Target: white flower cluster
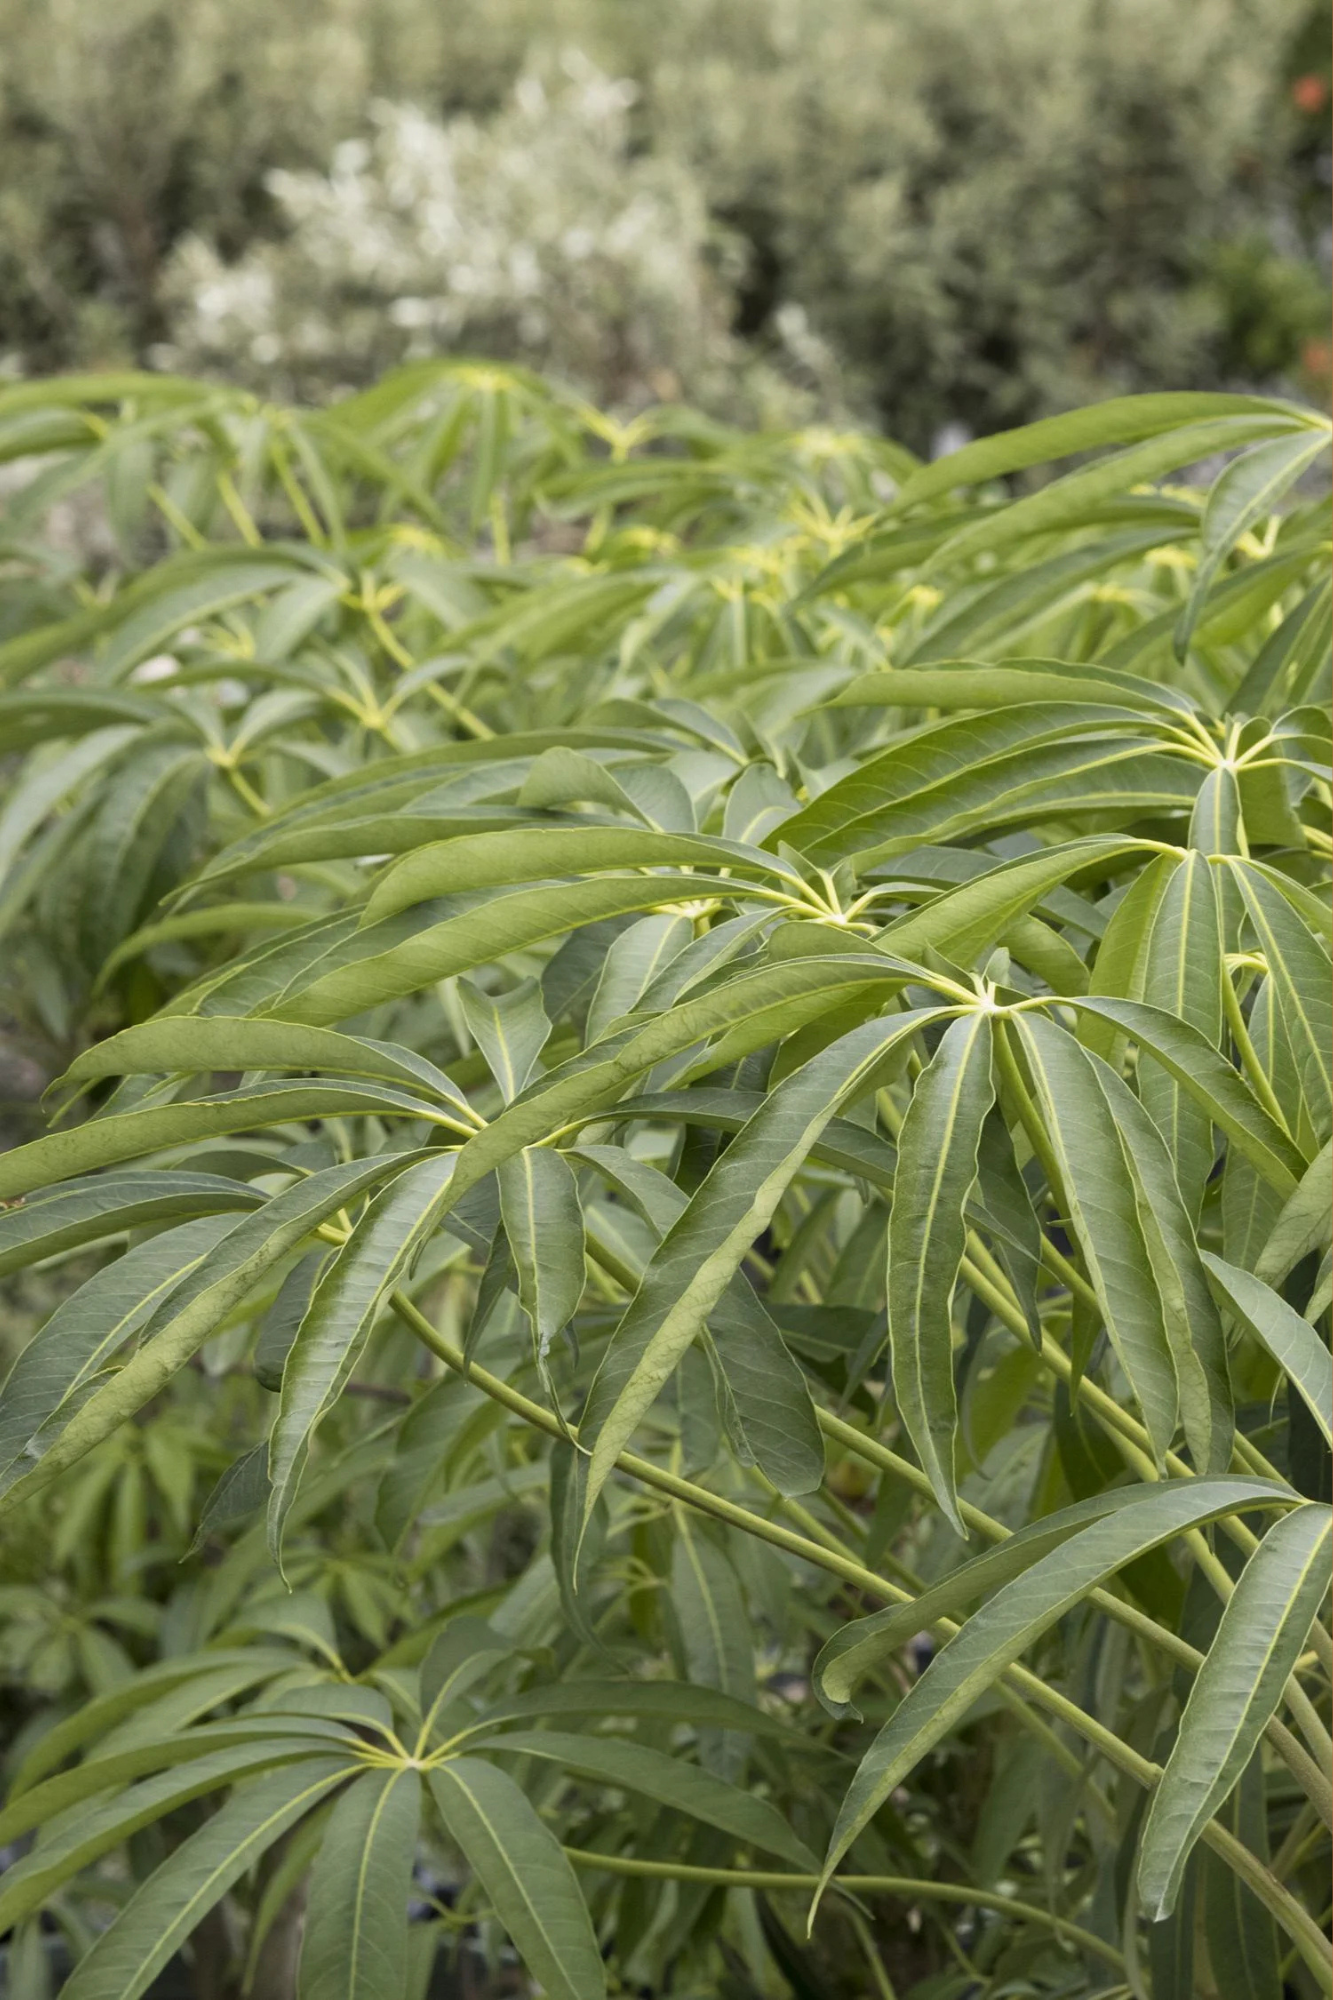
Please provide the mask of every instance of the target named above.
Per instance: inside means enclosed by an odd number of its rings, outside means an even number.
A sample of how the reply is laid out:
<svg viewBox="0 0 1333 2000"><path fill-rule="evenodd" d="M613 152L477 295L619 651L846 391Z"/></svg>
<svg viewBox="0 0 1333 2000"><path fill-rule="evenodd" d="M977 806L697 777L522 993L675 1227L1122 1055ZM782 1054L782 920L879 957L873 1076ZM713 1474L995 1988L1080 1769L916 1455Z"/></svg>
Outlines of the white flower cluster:
<svg viewBox="0 0 1333 2000"><path fill-rule="evenodd" d="M442 124L412 105L378 102L371 109L369 135L339 144L327 174L275 171L268 184L289 228L284 240L259 245L231 265L200 237L187 238L175 252L167 288L173 334L162 360L186 368L215 367L285 391L315 393L366 380L394 361L453 351L482 350L553 370L605 403L631 406L655 396L706 395L710 373L734 366L725 244L716 243L700 188L678 162L633 152L629 116L636 92L571 51L554 82L523 76L504 110L486 123L463 115Z"/></svg>

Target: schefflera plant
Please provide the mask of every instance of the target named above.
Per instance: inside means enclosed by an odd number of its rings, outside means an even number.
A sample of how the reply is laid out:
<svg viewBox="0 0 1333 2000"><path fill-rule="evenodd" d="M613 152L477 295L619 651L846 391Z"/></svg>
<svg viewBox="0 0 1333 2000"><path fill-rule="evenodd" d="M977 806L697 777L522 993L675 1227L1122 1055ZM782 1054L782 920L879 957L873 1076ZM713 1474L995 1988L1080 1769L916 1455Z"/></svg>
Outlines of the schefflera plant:
<svg viewBox="0 0 1333 2000"><path fill-rule="evenodd" d="M321 1599L220 1681L215 1648L151 1669L56 1723L26 1754L0 1833L43 1837L0 1881L0 1922L26 1918L147 1825L217 1792L226 1800L149 1873L78 1962L72 2000L133 2000L194 1928L259 1865L258 1929L308 1872L302 2000L404 1992L422 1973L406 1918L423 1842L456 1853L541 1989L574 2000L619 1980L652 1924L625 1885L661 1896L752 1892L839 1912L885 1991L877 1897L962 1904L999 1920L984 1931L989 1966L1017 1928L1043 1941L1026 1990L1276 1995L1281 1977L1330 1990L1330 1957L1308 1875L1329 1823L1329 592L1320 501L1291 501L1329 427L1292 406L1244 398L1134 398L980 443L858 516L812 497L808 473L755 446L749 531L762 550L767 636L697 639L699 581L736 523L707 539L717 466L696 456L553 463L542 491L553 510L586 512L591 561L655 503L686 530L670 552L656 520L596 609L549 575L515 578L522 608L459 622L448 696L423 741L352 752L322 785L254 794L252 827L212 849L124 956L281 912L256 942L188 977L153 1016L91 1042L56 1086L56 1129L0 1158L0 1261L12 1267L128 1236L23 1351L0 1398L1 1506L51 1494L225 1329L253 1327L250 1366L271 1396L263 1432L225 1476L205 1514L207 1532L262 1514L271 1559L284 1572L358 1371L398 1368L402 1467L431 1455L431 1424L493 1408L550 1497L546 1555L560 1644L534 1660L521 1619L461 1608L416 1655L351 1672ZM1021 1773L1054 1768L1068 1789L1059 1847L1023 1898L994 1879L959 1883L909 1814L930 1757L1003 1714ZM809 1666L817 1707L786 1718L756 1696L754 1619ZM356 605L401 690L445 686L365 584ZM1001 499L986 482L1075 452L1102 454L1031 494ZM525 729L518 681L549 674L571 720ZM657 1589L686 1672L644 1674ZM1167 475L1233 453L1204 501L1160 489ZM801 1968L797 1921L760 1924L783 1967ZM1170 540L1165 604L1147 588L1147 558ZM115 674L134 658L121 623L108 640ZM401 1535L430 1480L394 1503Z"/></svg>

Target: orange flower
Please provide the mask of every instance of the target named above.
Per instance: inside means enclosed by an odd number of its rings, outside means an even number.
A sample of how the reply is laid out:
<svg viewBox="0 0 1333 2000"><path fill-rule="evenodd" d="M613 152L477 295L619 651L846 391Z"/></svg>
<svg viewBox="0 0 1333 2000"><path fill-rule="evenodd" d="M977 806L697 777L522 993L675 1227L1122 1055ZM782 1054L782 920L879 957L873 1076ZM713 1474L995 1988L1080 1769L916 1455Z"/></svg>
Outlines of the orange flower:
<svg viewBox="0 0 1333 2000"><path fill-rule="evenodd" d="M1325 80L1319 75L1308 73L1295 79L1291 87L1292 101L1299 110L1307 114L1316 114L1322 110L1326 101L1327 91Z"/></svg>

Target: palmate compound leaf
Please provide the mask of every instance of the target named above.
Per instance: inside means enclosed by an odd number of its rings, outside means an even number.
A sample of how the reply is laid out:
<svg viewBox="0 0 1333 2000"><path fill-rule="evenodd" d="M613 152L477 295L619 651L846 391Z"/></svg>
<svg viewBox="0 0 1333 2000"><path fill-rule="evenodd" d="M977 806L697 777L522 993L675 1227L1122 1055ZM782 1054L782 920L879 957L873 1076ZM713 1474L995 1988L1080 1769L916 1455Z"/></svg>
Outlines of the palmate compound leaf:
<svg viewBox="0 0 1333 2000"><path fill-rule="evenodd" d="M560 1845L510 1776L480 1758L460 1755L431 1770L427 1783L446 1830L479 1880L485 1895L528 1969L552 2000L599 2000L606 1992L605 1968L578 1883Z"/></svg>
<svg viewBox="0 0 1333 2000"><path fill-rule="evenodd" d="M1158 1483L1140 1504L1111 1514L1055 1548L997 1591L934 1658L871 1745L840 1808L825 1861L820 1893L853 1841L908 1772L959 1721L978 1696L1044 1632L1091 1591L1128 1562L1193 1527L1244 1508L1291 1505L1291 1491L1266 1481L1230 1476Z"/></svg>
<svg viewBox="0 0 1333 2000"><path fill-rule="evenodd" d="M1251 1556L1223 1610L1217 1633L1191 1690L1175 1742L1151 1801L1142 1836L1138 1864L1139 1891L1145 1912L1154 1920L1171 1915L1191 1852L1204 1826L1228 1795L1255 1752L1333 1580L1333 1533L1326 1506L1301 1506L1274 1523Z"/></svg>
<svg viewBox="0 0 1333 2000"><path fill-rule="evenodd" d="M866 1088L898 1042L946 1013L937 1006L876 1019L845 1035L775 1087L703 1182L684 1213L667 1232L615 1332L592 1385L579 1437L591 1452L585 1500L585 1522L619 1454L712 1311L823 1128L843 1104Z"/></svg>
<svg viewBox="0 0 1333 2000"><path fill-rule="evenodd" d="M271 1553L281 1563L284 1531L317 1426L339 1394L360 1353L390 1289L408 1269L447 1206L458 1155L447 1153L409 1164L378 1194L321 1276L284 1365L279 1409L270 1440L268 1534Z"/></svg>
<svg viewBox="0 0 1333 2000"><path fill-rule="evenodd" d="M888 1307L894 1400L939 1503L957 1533L967 1535L957 1507L953 1457L957 1418L953 1373L952 1300L966 1241L965 1207L976 1179L982 1127L994 1101L991 1024L980 1010L952 1021L917 1081L898 1138L898 1157L888 1235Z"/></svg>
<svg viewBox="0 0 1333 2000"><path fill-rule="evenodd" d="M407 1908L421 1815L422 1785L416 1770L396 1769L366 1772L355 1779L334 1804L311 1875L298 1979L299 2000L382 2000L405 1990L408 1956Z"/></svg>

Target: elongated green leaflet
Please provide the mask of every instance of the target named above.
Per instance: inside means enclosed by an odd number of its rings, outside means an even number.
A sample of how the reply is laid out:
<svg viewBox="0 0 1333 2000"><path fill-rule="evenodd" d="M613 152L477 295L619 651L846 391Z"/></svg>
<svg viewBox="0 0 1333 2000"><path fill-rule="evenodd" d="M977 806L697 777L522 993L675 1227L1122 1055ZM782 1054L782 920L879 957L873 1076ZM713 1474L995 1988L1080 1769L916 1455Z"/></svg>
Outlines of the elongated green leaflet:
<svg viewBox="0 0 1333 2000"><path fill-rule="evenodd" d="M1182 1426L1198 1470L1223 1471L1230 1462L1234 1429L1233 1404L1225 1342L1174 1167L1175 1155L1144 1107L1109 1066L1088 1057L1118 1130L1122 1154L1132 1183L1139 1223L1175 1371Z"/></svg>
<svg viewBox="0 0 1333 2000"><path fill-rule="evenodd" d="M1333 1229L1333 1140L1324 1145L1278 1216L1253 1273L1269 1285L1279 1285L1301 1258L1318 1249L1327 1248Z"/></svg>
<svg viewBox="0 0 1333 2000"><path fill-rule="evenodd" d="M294 985L271 1010L278 1019L324 1025L359 1014L386 1001L411 994L442 979L485 965L506 953L536 945L583 925L702 897L732 898L742 891L737 884L682 870L672 874L608 874L565 883L545 881L496 893L481 889L459 899L470 905L400 941L394 936L395 918L382 919L382 936L371 926L329 955L332 962L305 982Z"/></svg>
<svg viewBox="0 0 1333 2000"><path fill-rule="evenodd" d="M472 981L460 980L458 990L464 1016L471 1033L483 1053L505 1103L511 1102L527 1083L552 1029L542 1005L538 981L527 980L503 995L483 994Z"/></svg>
<svg viewBox="0 0 1333 2000"><path fill-rule="evenodd" d="M611 1740L542 1728L480 1739L477 1747L536 1756L557 1762L573 1773L636 1792L723 1830L745 1845L781 1855L799 1869L814 1865L814 1858L774 1806L688 1762L626 1739Z"/></svg>
<svg viewBox="0 0 1333 2000"><path fill-rule="evenodd" d="M575 1316L584 1287L584 1227L576 1180L572 1168L562 1156L548 1148L526 1147L501 1165L498 1175L501 1215L518 1276L520 1302L530 1324L538 1365L549 1384L549 1354L553 1342Z"/></svg>
<svg viewBox="0 0 1333 2000"><path fill-rule="evenodd" d="M1330 995L1329 953L1316 941L1282 892L1257 868L1235 861L1230 871L1239 886L1249 921L1269 969L1296 1066L1302 1095L1318 1141L1328 1140L1333 1119L1333 999Z"/></svg>
<svg viewBox="0 0 1333 2000"><path fill-rule="evenodd" d="M605 1969L577 1880L561 1848L512 1779L480 1758L457 1757L431 1771L428 1785L446 1831L477 1876L488 1899L528 1969L553 2000L598 2000L606 1991Z"/></svg>
<svg viewBox="0 0 1333 2000"><path fill-rule="evenodd" d="M540 1720L554 1716L641 1716L776 1738L789 1750L815 1750L818 1746L793 1725L755 1705L713 1688L682 1681L576 1680L554 1683L487 1705L480 1724L490 1728L510 1720Z"/></svg>
<svg viewBox="0 0 1333 2000"><path fill-rule="evenodd" d="M302 1120L383 1113L449 1124L433 1101L385 1086L348 1080L340 1083L312 1081L262 1085L196 1101L141 1108L94 1119L72 1129L37 1139L6 1154L0 1162L0 1200L26 1194L61 1180L167 1148Z"/></svg>
<svg viewBox="0 0 1333 2000"><path fill-rule="evenodd" d="M193 1758L123 1790L116 1797L71 1815L58 1830L52 1829L38 1848L7 1870L0 1898L0 1919L8 1928L39 1907L60 1887L107 1852L189 1802L278 1765L288 1766L316 1757L328 1763L323 1747L284 1743L279 1739L270 1743L226 1749Z"/></svg>
<svg viewBox="0 0 1333 2000"><path fill-rule="evenodd" d="M268 1468L271 1491L268 1506L268 1541L276 1560L281 1558L284 1530L315 1431L349 1375L390 1290L410 1266L447 1204L457 1155L444 1154L408 1167L377 1197L318 1282L284 1366L280 1403L270 1442Z"/></svg>
<svg viewBox="0 0 1333 2000"><path fill-rule="evenodd" d="M743 1272L732 1280L707 1318L715 1356L724 1377L736 1422L756 1462L781 1493L794 1495L817 1490L824 1472L824 1447L805 1377L784 1344L778 1330ZM615 1147L581 1146L575 1157L592 1164L640 1215L658 1241L688 1206L685 1195L664 1174ZM747 1093L717 1093L725 1099L744 1099L746 1111L731 1103L736 1131L761 1100ZM682 1093L687 1104L705 1093Z"/></svg>
<svg viewBox="0 0 1333 2000"><path fill-rule="evenodd" d="M889 1230L888 1301L894 1399L940 1504L957 1532L967 1536L956 1502L953 1458L956 1418L953 1372L952 1300L966 1241L965 1207L976 1177L982 1126L994 1100L990 1020L978 1012L951 1022L917 1084L898 1138L898 1160Z"/></svg>
<svg viewBox="0 0 1333 2000"><path fill-rule="evenodd" d="M1219 1303L1247 1328L1285 1372L1291 1384L1305 1402L1326 1440L1333 1445L1333 1357L1314 1327L1259 1278L1206 1251L1201 1254Z"/></svg>
<svg viewBox="0 0 1333 2000"><path fill-rule="evenodd" d="M1134 1182L1098 1070L1107 1069L1052 1023L1034 1015L1021 1017L1018 1030L1059 1168L1062 1189L1056 1199L1068 1200L1071 1225L1082 1250L1103 1322L1134 1390L1157 1456L1163 1459L1174 1434L1179 1405L1177 1376Z"/></svg>
<svg viewBox="0 0 1333 2000"><path fill-rule="evenodd" d="M790 879L791 871L769 855L733 842L678 833L666 834L628 827L528 828L474 835L423 847L392 866L378 884L364 912L364 924L373 924L418 900L593 871L641 867L688 868L710 863L770 878Z"/></svg>
<svg viewBox="0 0 1333 2000"><path fill-rule="evenodd" d="M421 1779L415 1770L370 1771L355 1779L334 1805L311 1877L299 1969L298 2000L374 2000L403 1990L407 1974L407 1908L421 1812Z"/></svg>
<svg viewBox="0 0 1333 2000"><path fill-rule="evenodd" d="M1215 1047L1221 1040L1223 967L1221 916L1212 868L1202 854L1190 853L1178 864L1167 884L1148 941L1144 969L1143 1000L1199 1030ZM1139 1096L1166 1139L1178 1182L1191 1217L1197 1220L1213 1161L1212 1122L1175 1077L1158 1063L1145 1063L1139 1078Z"/></svg>
<svg viewBox="0 0 1333 2000"><path fill-rule="evenodd" d="M1144 1909L1152 1920L1171 1915L1191 1851L1204 1825L1225 1799L1254 1754L1333 1580L1333 1535L1326 1507L1302 1506L1274 1523L1250 1558L1224 1608L1219 1628L1192 1688L1171 1753L1150 1804L1139 1853L1138 1882Z"/></svg>
<svg viewBox="0 0 1333 2000"><path fill-rule="evenodd" d="M54 1312L17 1359L0 1393L0 1487L23 1475L25 1449L63 1405L95 1377L236 1225L235 1216L203 1217L149 1238L92 1276Z"/></svg>
<svg viewBox="0 0 1333 2000"><path fill-rule="evenodd" d="M1305 1169L1306 1161L1285 1130L1269 1114L1237 1072L1200 1031L1160 1009L1139 1001L1092 995L1068 997L1068 1002L1083 1016L1101 1020L1133 1037L1147 1056L1166 1070L1257 1169L1268 1183L1285 1196L1293 1191Z"/></svg>
<svg viewBox="0 0 1333 2000"><path fill-rule="evenodd" d="M1225 468L1210 492L1202 523L1203 558L1198 568L1189 600L1176 628L1174 641L1177 654L1184 658L1211 586L1236 541L1277 507L1285 493L1316 458L1328 449L1328 437L1317 432L1276 437L1243 453Z"/></svg>
<svg viewBox="0 0 1333 2000"><path fill-rule="evenodd" d="M378 1079L416 1093L424 1090L457 1101L458 1093L431 1065L408 1051L327 1030L258 1019L183 1019L179 1017L145 1023L106 1039L80 1055L54 1087L57 1092L80 1089L105 1076L226 1070L295 1070Z"/></svg>
<svg viewBox="0 0 1333 2000"><path fill-rule="evenodd" d="M1170 392L1108 399L1092 407L1045 419L974 442L916 471L903 484L893 503L895 513L915 505L934 495L1105 446L1135 442L1195 423L1258 416L1295 418L1299 414L1295 407L1258 397L1192 392Z"/></svg>
<svg viewBox="0 0 1333 2000"><path fill-rule="evenodd" d="M34 1262L147 1225L186 1220L192 1216L242 1211L259 1206L264 1197L258 1189L213 1173L139 1170L102 1175L57 1186L0 1213L0 1277Z"/></svg>

